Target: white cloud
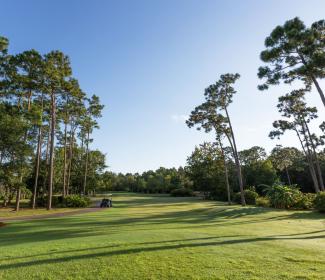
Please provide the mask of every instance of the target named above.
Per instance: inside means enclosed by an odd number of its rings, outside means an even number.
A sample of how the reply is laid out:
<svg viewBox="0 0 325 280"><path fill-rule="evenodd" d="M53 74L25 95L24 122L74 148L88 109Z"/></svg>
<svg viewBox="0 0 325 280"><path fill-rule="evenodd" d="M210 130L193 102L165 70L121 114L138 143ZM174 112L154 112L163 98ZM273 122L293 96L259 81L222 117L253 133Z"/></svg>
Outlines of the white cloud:
<svg viewBox="0 0 325 280"><path fill-rule="evenodd" d="M188 116L184 114L173 114L171 117L172 120L177 123L185 123L185 122L188 118Z"/></svg>

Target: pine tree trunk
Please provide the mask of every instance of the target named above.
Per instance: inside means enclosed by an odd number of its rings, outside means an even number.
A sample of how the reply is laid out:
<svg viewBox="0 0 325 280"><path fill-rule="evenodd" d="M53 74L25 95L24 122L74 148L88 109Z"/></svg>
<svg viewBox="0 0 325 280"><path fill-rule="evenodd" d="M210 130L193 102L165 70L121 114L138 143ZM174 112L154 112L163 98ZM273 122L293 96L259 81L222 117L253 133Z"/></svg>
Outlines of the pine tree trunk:
<svg viewBox="0 0 325 280"><path fill-rule="evenodd" d="M23 157L21 157L20 160L20 173L19 184L20 184L17 188L16 202L15 211L17 211L17 213L20 209L20 205L21 191L21 186L23 182ZM28 129L26 129L23 140L24 144L27 140L28 132Z"/></svg>
<svg viewBox="0 0 325 280"><path fill-rule="evenodd" d="M63 175L63 197L65 197L67 193L66 188L66 182L67 160L67 123L65 123L64 136L64 158Z"/></svg>
<svg viewBox="0 0 325 280"><path fill-rule="evenodd" d="M38 185L39 173L40 168L40 164L42 145L42 136L43 118L43 94L42 92L41 101L41 122L38 129L38 135L37 152L36 157L35 176L34 187L33 191L32 204L32 208L35 209L36 205L36 201Z"/></svg>
<svg viewBox="0 0 325 280"><path fill-rule="evenodd" d="M316 149L315 145L310 132L308 125L304 119L304 123L310 140L311 146L312 148L315 161L317 173L318 173L319 184L320 186L320 190L324 191L324 184L321 170L320 166Z"/></svg>
<svg viewBox="0 0 325 280"><path fill-rule="evenodd" d="M20 209L20 203L21 191L21 187L19 186L16 191L16 196L15 211L17 211L17 213Z"/></svg>
<svg viewBox="0 0 325 280"><path fill-rule="evenodd" d="M313 75L311 76L313 81L313 82L315 85L318 92L320 96L324 106L325 106L325 97L323 92L319 85L319 84L315 77Z"/></svg>
<svg viewBox="0 0 325 280"><path fill-rule="evenodd" d="M228 112L227 108L225 105L224 109L226 113L229 126L231 134L232 141L234 150L234 154L235 162L237 167L237 171L239 184L241 196L241 202L242 206L245 206L246 204L244 193L244 189L243 184L241 167L239 159L238 154L236 143L232 126Z"/></svg>
<svg viewBox="0 0 325 280"><path fill-rule="evenodd" d="M36 205L36 201L38 185L39 174L40 164L41 153L42 141L42 125L39 126L38 135L37 153L36 157L35 176L34 187L33 191L32 204L32 208L35 209Z"/></svg>
<svg viewBox="0 0 325 280"><path fill-rule="evenodd" d="M310 171L314 186L315 192L317 193L320 191L319 188L318 182L313 162L312 162L310 153L308 140L306 137L306 133L304 128L302 125L302 128L304 136L306 143L306 148L305 148L302 140L297 129L295 129L297 135L301 144L301 145L306 157Z"/></svg>
<svg viewBox="0 0 325 280"><path fill-rule="evenodd" d="M308 76L310 77L314 84L321 98L323 104L325 107L325 97L323 92L315 76L311 73L309 73ZM306 61L304 57L299 51L298 49L296 50L298 54L301 59L301 61L306 68L308 68L308 66Z"/></svg>
<svg viewBox="0 0 325 280"><path fill-rule="evenodd" d="M46 188L46 183L48 183L48 178L49 160L49 155L51 139L51 123L49 120L49 129L47 135L48 133L47 141L45 157L45 172L43 182L43 190L47 189Z"/></svg>
<svg viewBox="0 0 325 280"><path fill-rule="evenodd" d="M31 89L28 94L28 101L27 110L30 111L31 105L32 93Z"/></svg>
<svg viewBox="0 0 325 280"><path fill-rule="evenodd" d="M50 154L50 169L49 176L48 195L48 199L47 210L51 210L52 206L52 196L53 190L54 170L54 148L55 136L56 116L56 105L55 94L56 93L52 92L51 97L51 135Z"/></svg>
<svg viewBox="0 0 325 280"><path fill-rule="evenodd" d="M291 180L289 174L288 169L289 168L285 167L286 174L289 186L290 184L291 186Z"/></svg>
<svg viewBox="0 0 325 280"><path fill-rule="evenodd" d="M224 152L222 143L220 139L218 139L220 148L221 150L223 160L224 164L225 178L226 186L227 190L227 194L228 204L231 205L231 201L230 188L229 182L228 171L226 159L225 154Z"/></svg>
<svg viewBox="0 0 325 280"><path fill-rule="evenodd" d="M304 121L302 121L301 125L304 138L306 143L307 159L309 162L310 167L311 165L311 173L314 183L315 187L315 191L316 193L320 192L319 184L316 171L315 170L312 153L310 147L311 143L308 141L312 140L308 138L306 128L304 124Z"/></svg>
<svg viewBox="0 0 325 280"><path fill-rule="evenodd" d="M86 195L86 187L87 181L88 165L89 149L89 140L90 134L88 129L87 133L87 137L86 150L86 155L85 170L84 179L83 190L83 194Z"/></svg>
<svg viewBox="0 0 325 280"><path fill-rule="evenodd" d="M71 173L73 157L74 139L74 129L72 125L71 126L70 135L69 152L69 162L68 169L67 184L67 188L66 190L68 195L70 186Z"/></svg>

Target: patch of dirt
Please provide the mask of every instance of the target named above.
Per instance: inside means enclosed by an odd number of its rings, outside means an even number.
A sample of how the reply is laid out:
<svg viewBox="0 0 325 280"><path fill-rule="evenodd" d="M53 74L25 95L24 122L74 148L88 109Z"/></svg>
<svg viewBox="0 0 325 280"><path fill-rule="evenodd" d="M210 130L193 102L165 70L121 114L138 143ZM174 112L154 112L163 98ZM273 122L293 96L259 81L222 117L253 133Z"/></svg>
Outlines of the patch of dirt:
<svg viewBox="0 0 325 280"><path fill-rule="evenodd" d="M6 224L2 222L0 222L0 228L6 226Z"/></svg>

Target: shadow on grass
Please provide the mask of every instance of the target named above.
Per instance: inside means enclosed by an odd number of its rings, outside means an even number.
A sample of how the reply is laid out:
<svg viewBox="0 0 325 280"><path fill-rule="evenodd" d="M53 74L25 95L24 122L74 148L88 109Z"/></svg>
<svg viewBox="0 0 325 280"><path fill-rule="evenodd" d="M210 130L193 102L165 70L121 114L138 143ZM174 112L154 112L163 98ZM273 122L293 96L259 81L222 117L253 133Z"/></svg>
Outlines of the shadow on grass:
<svg viewBox="0 0 325 280"><path fill-rule="evenodd" d="M152 208L159 213L153 214L148 214L139 212L128 217L124 217L128 214L114 211L105 214L105 212L98 212L94 213L89 216L86 215L25 222L14 223L0 229L0 247L23 244L35 242L47 242L55 240L60 240L112 234L125 231L156 230L163 226L164 229L179 229L209 227L214 227L220 225L224 225L229 226L233 225L256 224L267 222L296 219L324 219L324 215L310 211L293 212L257 207L225 206L219 206L214 208L210 203L209 208L200 208L188 210L188 207L177 211L169 211L160 213L160 206ZM185 202L183 198L175 198L170 204L170 198L165 202L170 205L174 203L185 203L189 204L197 202ZM149 197L143 200L152 202L157 200L156 196L152 199ZM135 204L143 204L141 197ZM159 196L158 200L161 204L163 199ZM143 230L138 227L143 225Z"/></svg>
<svg viewBox="0 0 325 280"><path fill-rule="evenodd" d="M57 251L57 250L40 254L22 256L18 257L9 257L1 259L0 260L1 261L9 260L14 260L30 258L34 258L43 256L47 256L60 254L73 253L86 251L99 250L111 248L114 248L134 245L132 246L147 245L162 244L167 243L182 242L197 241L201 240L202 241L212 239L223 238L227 238L238 237L238 235L229 235L229 236L207 237L202 238L186 239L167 240L159 241L146 242L134 243L127 243L111 245L94 247L89 248L77 249L69 250ZM240 235L243 236L245 235Z"/></svg>
<svg viewBox="0 0 325 280"><path fill-rule="evenodd" d="M94 213L87 215L39 220L15 223L9 223L8 226L0 228L0 247L39 242L98 236L107 235L127 231L144 231L164 229L191 229L204 227L227 226L249 224L260 224L258 223L295 219L324 219L324 215L309 211L293 212L279 210L268 208L253 207L229 206L224 203L209 201L205 202L197 198L176 198L160 195L155 196L147 195L138 195L130 194L129 200L123 196L119 197L117 195L112 211ZM127 208L139 207L139 211L132 213L128 217ZM153 210L148 213L144 213L141 208L144 208L149 205ZM171 207L171 212L170 210L161 207Z"/></svg>
<svg viewBox="0 0 325 280"><path fill-rule="evenodd" d="M237 239L244 236L233 236L238 238L236 239L229 239L218 241L203 242L207 240L234 237L232 236L225 236L179 240L173 240L157 242L151 242L132 244L125 243L124 246L131 245L139 246L144 245L154 245L164 243L169 243L182 242L182 243L157 246L141 247L108 251L61 257L27 261L16 263L2 264L0 269L16 269L38 265L44 265L55 264L70 261L75 261L103 257L109 257L121 255L129 255L146 252L153 252L167 250L177 250L185 248L191 248L213 246L234 245L248 243L265 242L277 240L293 240L297 239L301 240L308 239L318 239L325 238L325 235L310 236L282 235L272 236ZM107 246L105 247L97 247L66 251L58 251L54 254L75 253L96 250L101 249L99 250L119 247L117 246ZM202 241L198 243L186 243L193 241ZM27 256L28 257L33 257L44 256L43 255ZM320 262L325 264L325 260Z"/></svg>

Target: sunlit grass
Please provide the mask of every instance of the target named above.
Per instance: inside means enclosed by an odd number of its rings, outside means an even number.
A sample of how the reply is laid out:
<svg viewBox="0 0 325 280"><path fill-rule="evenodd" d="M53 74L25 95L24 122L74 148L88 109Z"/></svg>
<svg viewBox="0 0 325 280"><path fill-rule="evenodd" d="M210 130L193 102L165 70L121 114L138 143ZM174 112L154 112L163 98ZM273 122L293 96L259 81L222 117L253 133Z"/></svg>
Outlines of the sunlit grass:
<svg viewBox="0 0 325 280"><path fill-rule="evenodd" d="M113 208L98 212L68 217L10 223L0 229L0 279L324 279L325 271L325 215L306 211L284 211L254 207L228 206L223 203L199 200L195 198L173 198L166 196L135 195L129 194L114 194L113 199Z"/></svg>
<svg viewBox="0 0 325 280"><path fill-rule="evenodd" d="M18 212L14 211L14 205L10 205L9 207L0 207L0 220L1 222L1 218L7 219L8 218L13 218L17 217L19 218L27 216L47 215L61 213L72 212L77 211L84 208L53 208L49 211L45 208L41 208L39 207L35 209L31 209L29 200L22 200L21 202L20 209ZM92 202L92 205L98 204L100 199L101 198L91 198ZM0 205L2 205L2 203L0 200Z"/></svg>
<svg viewBox="0 0 325 280"><path fill-rule="evenodd" d="M25 208L21 208L19 212L14 211L14 208L9 207L11 208L0 208L0 220L1 222L1 218L10 218L19 217L30 216L50 214L59 213L69 212L79 210L78 208L70 209L72 208L54 208L50 211L49 211L44 208L35 209Z"/></svg>

